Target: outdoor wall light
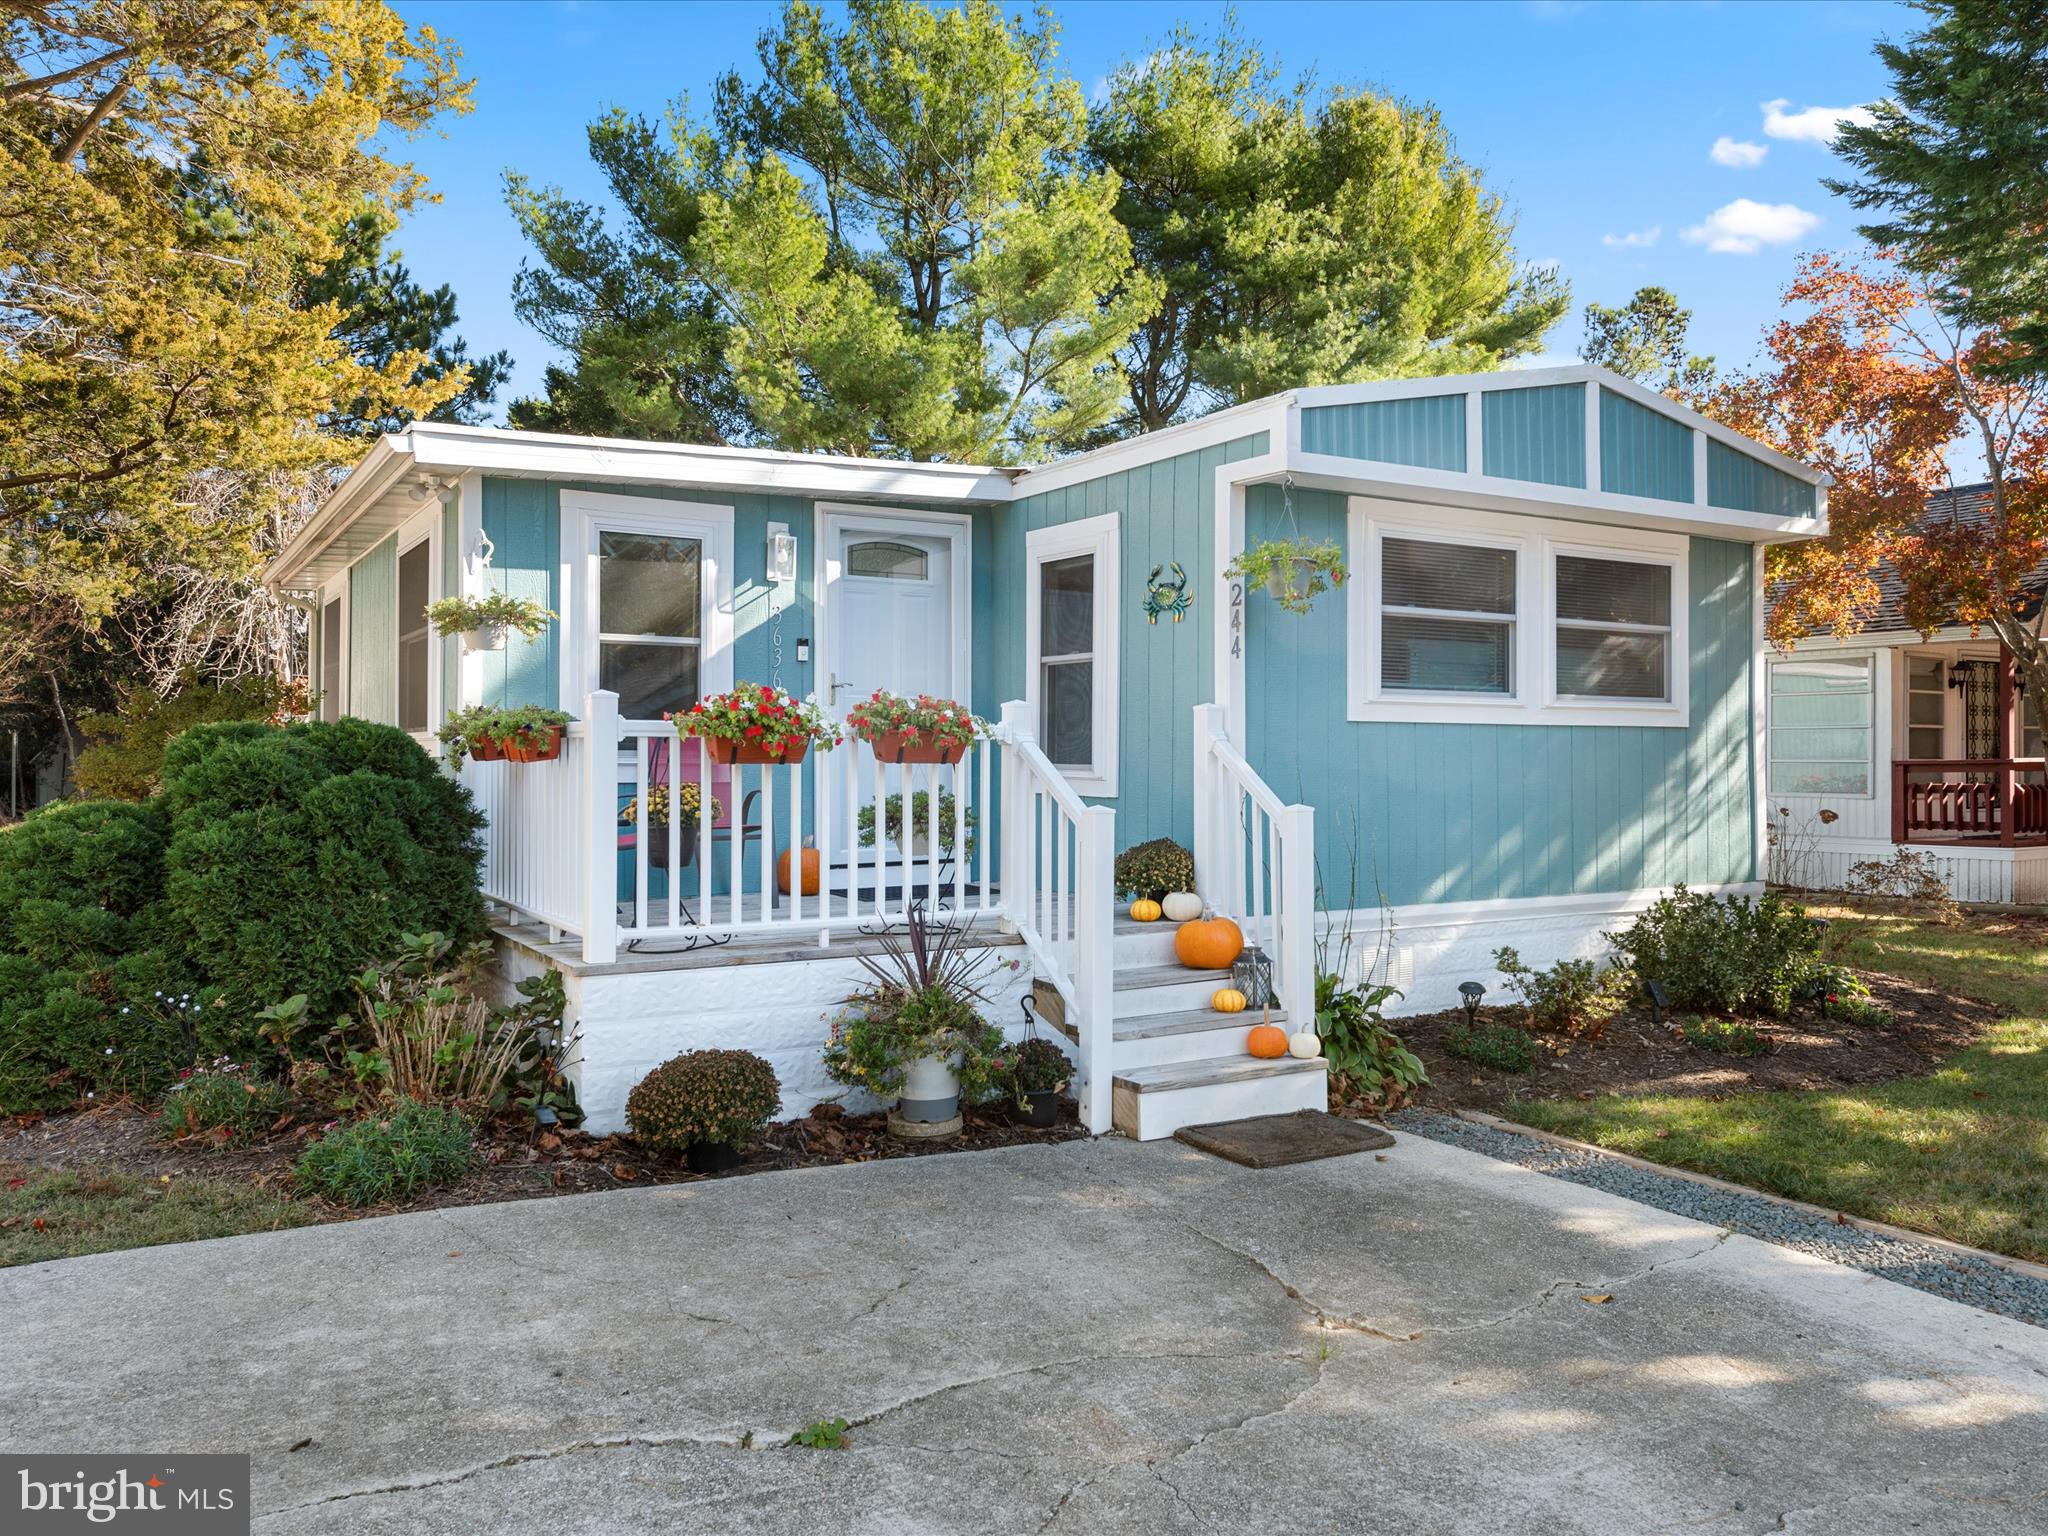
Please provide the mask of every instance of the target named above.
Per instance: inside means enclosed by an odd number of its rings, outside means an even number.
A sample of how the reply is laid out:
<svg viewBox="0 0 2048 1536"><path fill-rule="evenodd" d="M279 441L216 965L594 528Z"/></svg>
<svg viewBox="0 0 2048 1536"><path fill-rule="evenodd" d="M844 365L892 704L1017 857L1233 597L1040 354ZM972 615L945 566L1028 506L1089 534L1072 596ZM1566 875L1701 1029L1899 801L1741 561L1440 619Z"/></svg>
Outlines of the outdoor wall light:
<svg viewBox="0 0 2048 1536"><path fill-rule="evenodd" d="M770 525L767 542L767 575L770 583L794 582L796 578L797 540L783 524Z"/></svg>
<svg viewBox="0 0 2048 1536"><path fill-rule="evenodd" d="M1475 1025L1478 1008L1486 990L1483 984L1473 981L1467 981L1460 984L1459 990L1468 1027Z"/></svg>

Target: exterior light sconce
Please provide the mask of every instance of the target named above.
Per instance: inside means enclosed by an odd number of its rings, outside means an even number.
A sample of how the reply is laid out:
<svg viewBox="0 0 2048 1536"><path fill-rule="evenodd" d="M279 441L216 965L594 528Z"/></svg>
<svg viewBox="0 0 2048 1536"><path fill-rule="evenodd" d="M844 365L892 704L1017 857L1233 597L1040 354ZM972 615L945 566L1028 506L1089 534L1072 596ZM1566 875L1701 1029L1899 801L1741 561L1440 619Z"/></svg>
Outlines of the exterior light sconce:
<svg viewBox="0 0 2048 1536"><path fill-rule="evenodd" d="M1653 1019L1653 1023L1660 1025L1664 1023L1670 1006L1668 994L1662 983L1654 979L1646 979L1644 984L1650 999Z"/></svg>
<svg viewBox="0 0 2048 1536"><path fill-rule="evenodd" d="M792 583L796 580L797 540L784 524L771 524L768 531L766 564L768 580L773 583Z"/></svg>
<svg viewBox="0 0 2048 1536"><path fill-rule="evenodd" d="M1458 987L1468 1028L1475 1025L1477 1012L1486 989L1482 984L1475 981L1465 981Z"/></svg>

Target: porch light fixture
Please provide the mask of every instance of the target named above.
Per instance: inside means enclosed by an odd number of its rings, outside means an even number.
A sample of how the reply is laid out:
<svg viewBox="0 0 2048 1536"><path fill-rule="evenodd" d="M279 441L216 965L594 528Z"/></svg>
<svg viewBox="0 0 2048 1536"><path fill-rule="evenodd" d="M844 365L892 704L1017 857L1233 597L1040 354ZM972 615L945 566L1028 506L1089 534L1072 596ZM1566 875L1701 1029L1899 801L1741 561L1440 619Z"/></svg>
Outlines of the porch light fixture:
<svg viewBox="0 0 2048 1536"><path fill-rule="evenodd" d="M794 582L796 578L797 540L783 525L771 525L767 540L767 578L772 583Z"/></svg>
<svg viewBox="0 0 2048 1536"><path fill-rule="evenodd" d="M1461 996L1467 1027L1475 1026L1478 1008L1486 990L1482 983L1475 981L1467 981L1460 984L1458 990Z"/></svg>
<svg viewBox="0 0 2048 1536"><path fill-rule="evenodd" d="M1651 1002L1653 1023L1658 1024L1664 1023L1669 1004L1668 994L1662 983L1657 980L1645 978L1644 985Z"/></svg>

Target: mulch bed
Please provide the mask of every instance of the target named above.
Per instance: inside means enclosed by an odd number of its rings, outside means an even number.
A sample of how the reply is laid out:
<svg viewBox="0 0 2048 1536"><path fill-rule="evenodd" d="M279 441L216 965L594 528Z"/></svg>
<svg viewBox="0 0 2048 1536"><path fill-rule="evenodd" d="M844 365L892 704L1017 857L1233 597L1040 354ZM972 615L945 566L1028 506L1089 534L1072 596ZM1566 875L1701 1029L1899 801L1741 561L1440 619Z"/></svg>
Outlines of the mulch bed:
<svg viewBox="0 0 2048 1536"><path fill-rule="evenodd" d="M1809 1090L1882 1082L1924 1075L1940 1060L1976 1041L2002 1012L1987 1004L1879 973L1859 972L1875 999L1893 1012L1893 1023L1878 1029L1836 1022L1804 1007L1785 1019L1760 1017L1747 1020L1775 1047L1771 1054L1753 1057L1718 1054L1691 1046L1678 1034L1672 1014L1659 1026L1646 1009L1631 1009L1611 1019L1599 1040L1537 1033L1543 1054L1527 1073L1502 1072L1448 1055L1444 1035L1465 1016L1458 1010L1389 1021L1425 1064L1432 1082L1412 1102L1422 1108L1504 1111L1520 1100L1656 1094L1716 1096L1747 1090ZM1519 1025L1522 1014L1512 1008L1482 1008L1481 1020Z"/></svg>
<svg viewBox="0 0 2048 1536"><path fill-rule="evenodd" d="M945 1140L904 1141L887 1134L884 1113L849 1115L829 1103L791 1122L771 1125L761 1143L747 1150L742 1166L722 1176L689 1172L680 1158L644 1148L628 1136L538 1133L491 1126L478 1136L486 1165L459 1184L427 1193L411 1203L358 1209L308 1197L300 1202L324 1220L344 1220L416 1210L742 1176L754 1173L1083 1139L1071 1099L1062 1099L1060 1121L1047 1129L1014 1124L1003 1110L965 1110L963 1132ZM115 1102L78 1112L0 1120L0 1173L10 1178L61 1168L119 1171L153 1180L163 1177L236 1181L289 1193L291 1167L327 1121L298 1122L251 1146L220 1146L203 1137L170 1143L160 1137L156 1112L133 1103Z"/></svg>

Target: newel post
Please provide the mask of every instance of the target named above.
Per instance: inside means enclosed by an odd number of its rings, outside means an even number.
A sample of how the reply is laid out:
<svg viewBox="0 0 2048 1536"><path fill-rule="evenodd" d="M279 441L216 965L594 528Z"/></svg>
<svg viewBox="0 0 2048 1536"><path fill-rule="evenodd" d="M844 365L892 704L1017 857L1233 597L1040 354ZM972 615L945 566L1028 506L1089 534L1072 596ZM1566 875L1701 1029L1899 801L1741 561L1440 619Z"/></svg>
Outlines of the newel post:
<svg viewBox="0 0 2048 1536"><path fill-rule="evenodd" d="M1218 788L1212 742L1226 731L1227 713L1222 705L1208 703L1194 705L1193 752L1193 853L1195 864L1197 893L1209 904L1216 904L1225 885L1215 865L1220 851L1217 829Z"/></svg>
<svg viewBox="0 0 2048 1536"><path fill-rule="evenodd" d="M1023 777L1015 747L1018 742L1031 739L1031 714L1027 701L1004 701L1000 713L1001 756L996 838L997 866L995 875L1002 897L1003 922L1013 930L1026 918L1026 879L1031 866L1031 851L1023 840L1029 834L1028 812L1023 803Z"/></svg>
<svg viewBox="0 0 2048 1536"><path fill-rule="evenodd" d="M588 964L607 964L617 960L617 805L616 767L620 738L617 693L602 690L586 695L584 718L586 725L584 768L582 776L584 887L583 961Z"/></svg>
<svg viewBox="0 0 2048 1536"><path fill-rule="evenodd" d="M1281 917L1280 934L1281 1001L1293 1031L1313 1028L1315 1016L1316 966L1315 811L1310 805L1285 806L1280 822L1282 857L1279 909Z"/></svg>
<svg viewBox="0 0 2048 1536"><path fill-rule="evenodd" d="M1113 880L1115 812L1106 806L1088 806L1079 825L1079 856L1076 874L1077 920L1076 990L1079 1016L1079 1044L1083 1082L1079 1117L1092 1135L1108 1132L1113 1122L1114 958L1114 899Z"/></svg>

